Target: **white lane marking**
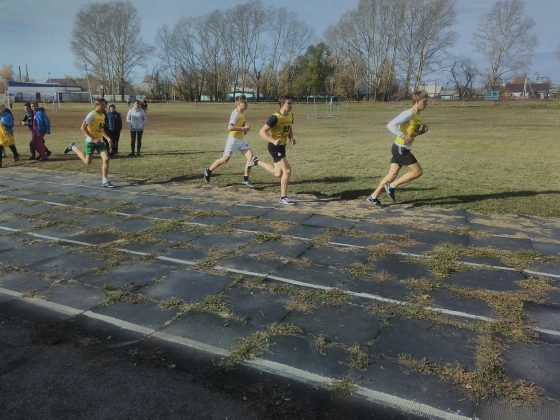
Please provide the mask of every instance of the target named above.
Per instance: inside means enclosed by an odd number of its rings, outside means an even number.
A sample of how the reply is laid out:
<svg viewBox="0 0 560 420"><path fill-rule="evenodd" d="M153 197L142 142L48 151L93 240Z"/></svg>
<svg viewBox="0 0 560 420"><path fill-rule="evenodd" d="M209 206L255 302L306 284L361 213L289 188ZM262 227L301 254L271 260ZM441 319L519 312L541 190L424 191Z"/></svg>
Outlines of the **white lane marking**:
<svg viewBox="0 0 560 420"><path fill-rule="evenodd" d="M140 333L149 338L155 338L181 345L188 348L223 357L230 355L228 350L183 337L173 335L140 325L109 316L96 313L89 310L85 311L37 298L23 298L28 302L64 315L83 315L118 327L123 329ZM359 385L354 392L364 397L371 402L384 405L411 414L424 415L447 420L470 420L470 417L463 416L436 408L428 405L409 400L393 395L370 389ZM328 389L332 384L336 383L336 379L320 375L288 365L260 358L244 361L242 365L256 369L262 372L313 385Z"/></svg>

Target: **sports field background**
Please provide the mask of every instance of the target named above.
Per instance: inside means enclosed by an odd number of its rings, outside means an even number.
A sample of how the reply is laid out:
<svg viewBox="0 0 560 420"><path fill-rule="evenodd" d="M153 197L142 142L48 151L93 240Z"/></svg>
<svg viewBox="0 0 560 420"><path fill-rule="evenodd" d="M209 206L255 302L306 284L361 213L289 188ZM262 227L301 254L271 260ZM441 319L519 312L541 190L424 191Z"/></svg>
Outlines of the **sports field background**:
<svg viewBox="0 0 560 420"><path fill-rule="evenodd" d="M425 171L423 177L397 190L399 202L427 206L458 207L485 213L502 213L560 217L560 143L558 118L560 107L559 102L449 103L431 103L421 115L430 128L429 133L416 139L414 153ZM407 102L389 104L341 103L339 117L306 120L306 103L294 103L296 147L288 145L288 158L294 171L288 193L297 200L297 193L313 194L318 197L348 200L364 200L388 170L393 137L385 127L388 121L411 105ZM203 184L202 171L222 154L227 135L226 128L234 104L160 104L150 103L142 150L143 156L139 158L125 157L130 151L129 131L124 127L121 138L118 157L111 160L110 173L117 176L132 177L152 182L174 181L189 184ZM88 169L73 155L62 156L63 147L74 140L83 151L83 136L79 128L86 113L93 108L90 104L63 104L58 112L46 107L51 120L52 134L47 137L47 145L54 152L48 162L32 163L33 167L74 172L100 173L100 162L97 157ZM245 114L251 130L246 139L259 158L271 162L265 143L257 133L271 113L277 110L277 104L251 104ZM214 172L211 185L215 187L236 186L241 180L244 158L237 153L229 163ZM257 189L273 192L279 192L279 181L260 168L255 168L250 176ZM26 127L15 127L16 143L27 165L29 133ZM17 122L24 116L17 103L13 110ZM116 104L125 119L127 104ZM325 116L325 106L321 105L318 111Z"/></svg>

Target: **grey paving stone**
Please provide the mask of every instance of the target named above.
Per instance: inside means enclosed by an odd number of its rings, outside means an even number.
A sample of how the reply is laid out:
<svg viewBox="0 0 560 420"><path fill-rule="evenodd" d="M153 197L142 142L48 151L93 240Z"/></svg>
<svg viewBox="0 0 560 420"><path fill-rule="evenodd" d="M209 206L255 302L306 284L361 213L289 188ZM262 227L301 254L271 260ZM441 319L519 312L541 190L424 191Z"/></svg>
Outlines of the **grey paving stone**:
<svg viewBox="0 0 560 420"><path fill-rule="evenodd" d="M518 238L502 237L498 236L482 237L475 237L469 236L468 246L485 247L493 247L501 249L511 250L518 251L522 250L531 251L533 250L532 243L530 239Z"/></svg>
<svg viewBox="0 0 560 420"><path fill-rule="evenodd" d="M135 262L125 263L109 271L105 271L99 274L88 273L87 275L77 278L81 283L98 286L107 285L119 288L136 288L147 284L161 277L168 275L174 268L172 265L156 261L144 262L146 261L139 261Z"/></svg>
<svg viewBox="0 0 560 420"><path fill-rule="evenodd" d="M330 242L333 243L345 244L357 246L362 247L366 247L379 244L384 241L377 239L373 238L354 236L340 235L336 235L332 237Z"/></svg>
<svg viewBox="0 0 560 420"><path fill-rule="evenodd" d="M284 235L293 236L301 238L313 239L322 236L326 233L326 228L319 227L313 226L297 225L288 229L283 233Z"/></svg>
<svg viewBox="0 0 560 420"><path fill-rule="evenodd" d="M369 254L366 250L362 251L348 248L340 247L313 246L307 250L298 258L305 258L316 264L324 265L341 268L341 269L349 266L353 264L364 263L368 260Z"/></svg>
<svg viewBox="0 0 560 420"><path fill-rule="evenodd" d="M84 226L87 226L88 229L103 227L112 228L118 223L120 219L112 215L108 215L92 213L86 212L86 214L79 216L79 223Z"/></svg>
<svg viewBox="0 0 560 420"><path fill-rule="evenodd" d="M246 230L258 232L265 232L269 233L274 231L274 228L261 223L250 222L246 221L242 221L242 222L231 224L232 228L242 230Z"/></svg>
<svg viewBox="0 0 560 420"><path fill-rule="evenodd" d="M117 302L110 305L104 305L94 308L93 312L130 322L134 324L153 329L159 329L172 320L179 311L176 309L167 310L160 307L158 302L141 302L137 303L123 302Z"/></svg>
<svg viewBox="0 0 560 420"><path fill-rule="evenodd" d="M348 372L348 367L346 364L349 354L339 347L329 346L318 349L314 341L303 337L287 336L274 336L268 339L269 345L269 349L260 357L271 361L284 364L310 372L335 379L341 379L347 376Z"/></svg>
<svg viewBox="0 0 560 420"><path fill-rule="evenodd" d="M533 303L534 302L526 302L525 307L529 320L536 322L537 326L541 328L560 332L560 306L556 306Z"/></svg>
<svg viewBox="0 0 560 420"><path fill-rule="evenodd" d="M217 226L226 224L227 223L231 222L234 218L233 216L228 216L224 215L222 216L199 217L195 217L190 220L190 222L195 223L199 223L203 225Z"/></svg>
<svg viewBox="0 0 560 420"><path fill-rule="evenodd" d="M537 262L530 265L527 269L533 271L537 272L542 273L541 275L546 277L548 273L556 276L560 276L560 265L551 263L541 262ZM559 282L558 277L553 277ZM551 277L553 276L548 276Z"/></svg>
<svg viewBox="0 0 560 420"><path fill-rule="evenodd" d="M445 284L460 287L478 289L484 289L500 291L507 291L520 289L517 282L525 279L524 273L516 271L511 271L487 269L479 268L481 269L471 269L464 271L458 271L453 273L445 280Z"/></svg>
<svg viewBox="0 0 560 420"><path fill-rule="evenodd" d="M17 229L21 230L26 231L32 230L32 228L36 221L31 219L14 217L10 215L9 217L4 216L0 216L0 226L13 229Z"/></svg>
<svg viewBox="0 0 560 420"><path fill-rule="evenodd" d="M0 274L0 287L19 292L38 290L44 290L50 286L50 282L46 281L44 277L41 273L27 272L16 271L14 272L4 273Z"/></svg>
<svg viewBox="0 0 560 420"><path fill-rule="evenodd" d="M119 207L120 203L118 200L107 200L91 199L81 203L81 207L91 209L102 210L115 209Z"/></svg>
<svg viewBox="0 0 560 420"><path fill-rule="evenodd" d="M184 316L174 321L169 325L162 329L163 332L197 341L224 349L229 349L238 344L241 339L257 332L259 329L256 325L247 324L234 320L227 321L212 313L194 312L189 312Z"/></svg>
<svg viewBox="0 0 560 420"><path fill-rule="evenodd" d="M226 207L228 213L234 217L245 216L262 216L267 217L267 215L271 210L270 208L266 208L247 206L237 205Z"/></svg>
<svg viewBox="0 0 560 420"><path fill-rule="evenodd" d="M396 279L381 281L381 280L357 278L347 273L344 283L344 289L354 292L371 294L383 298L392 299L400 301L407 301L412 290L404 279ZM367 303L373 303L377 301L374 299L368 299Z"/></svg>
<svg viewBox="0 0 560 420"><path fill-rule="evenodd" d="M127 197L127 201L134 204L148 207L153 208L162 207L166 207L165 203L166 199L163 197L151 195L139 194L132 194ZM130 192L130 187L127 187L127 192Z"/></svg>
<svg viewBox="0 0 560 420"><path fill-rule="evenodd" d="M344 288L345 284L345 278L349 275L338 269L326 266L313 266L297 265L292 263L282 266L271 275L312 284L333 287Z"/></svg>
<svg viewBox="0 0 560 420"><path fill-rule="evenodd" d="M495 314L485 301L478 299L474 299L466 298L451 292L449 289L443 288L438 288L430 291L430 296L434 304L433 306L446 309L485 317L494 318ZM459 318L463 321L470 321L466 318Z"/></svg>
<svg viewBox="0 0 560 420"><path fill-rule="evenodd" d="M154 233L154 236L160 238L170 241L181 243L188 243L202 236L204 234L192 232L187 232L179 230L171 230L173 231L160 232Z"/></svg>
<svg viewBox="0 0 560 420"><path fill-rule="evenodd" d="M396 358L401 354L409 354L415 359L426 359L434 363L449 365L457 362L465 369L469 371L476 371L476 344L477 334L468 330L445 325L439 325L425 320L396 317L390 319L388 324L376 338L371 351L376 354L381 354Z"/></svg>
<svg viewBox="0 0 560 420"><path fill-rule="evenodd" d="M152 214L157 212L158 210L154 210L154 209L150 207L138 206L128 205L124 205L114 210L116 211L127 214L132 215L152 215ZM160 212L162 210L160 209L159 209Z"/></svg>
<svg viewBox="0 0 560 420"><path fill-rule="evenodd" d="M150 210L147 214L151 217L169 220L174 220L184 218L189 215L189 211L185 210L170 208L161 208L163 209Z"/></svg>
<svg viewBox="0 0 560 420"><path fill-rule="evenodd" d="M509 420L532 419L560 419L560 403L556 400L546 399L538 405L528 404L525 406L517 404L513 406L510 401L503 399L494 399L482 401L477 405L474 418L492 420Z"/></svg>
<svg viewBox="0 0 560 420"><path fill-rule="evenodd" d="M313 245L306 241L293 240L287 239L281 239L283 240L269 241L258 243L255 246L243 248L243 252L246 254L252 254L271 253L278 257L285 257L296 258Z"/></svg>
<svg viewBox="0 0 560 420"><path fill-rule="evenodd" d="M290 212L292 211L281 209L272 209L264 215L265 218L276 221L285 221L289 222L300 223L312 216L312 214L308 213Z"/></svg>
<svg viewBox="0 0 560 420"><path fill-rule="evenodd" d="M357 222L354 229L358 231L362 231L370 233L375 233L397 235L403 235L407 232L407 228L401 225L387 224L382 223L362 222Z"/></svg>
<svg viewBox="0 0 560 420"><path fill-rule="evenodd" d="M121 231L129 233L134 233L143 231L148 229L152 227L156 222L146 219L142 218L124 218L120 217L116 218L117 222L115 226Z"/></svg>
<svg viewBox="0 0 560 420"><path fill-rule="evenodd" d="M382 327L383 319L372 312L367 311L360 307L346 304L347 305L335 306L324 305L316 308L309 313L293 312L288 315L283 321L285 323L293 324L301 328L305 331L306 335L316 337L322 336L326 338L327 342L339 343L349 347L356 345L363 345L376 337L379 333Z"/></svg>
<svg viewBox="0 0 560 420"><path fill-rule="evenodd" d="M446 243L456 245L460 245L467 246L469 239L468 235L459 234L450 232L446 232L434 230L413 230L409 229L406 233L409 237L417 241L426 242L434 244L439 244Z"/></svg>
<svg viewBox="0 0 560 420"><path fill-rule="evenodd" d="M206 234L200 237L193 240L192 245L204 248L234 249L240 245L244 245L248 243L254 239L254 235L250 234L238 233L230 235L225 235L217 233L212 233L210 234Z"/></svg>
<svg viewBox="0 0 560 420"><path fill-rule="evenodd" d="M545 396L558 400L560 393L560 359L560 345L540 342L533 344L511 343L504 353L504 364L505 372L512 380L526 380L535 384L542 391Z"/></svg>
<svg viewBox="0 0 560 420"><path fill-rule="evenodd" d="M22 203L18 208L14 210L14 213L26 215L31 216L37 216L50 211L56 208L55 206L49 204L39 203L32 203L26 202L28 203Z"/></svg>
<svg viewBox="0 0 560 420"><path fill-rule="evenodd" d="M157 240L155 241L148 239L136 239L118 246L121 248L132 251L138 252L142 252L153 255L160 255L164 254L164 253L175 244L165 241L161 241Z"/></svg>
<svg viewBox="0 0 560 420"><path fill-rule="evenodd" d="M45 228L33 229L34 233L51 237L58 238L68 238L71 236L76 235L84 231L84 227L80 226L66 226L63 225L59 226L54 226Z"/></svg>
<svg viewBox="0 0 560 420"><path fill-rule="evenodd" d="M50 288L45 295L45 299L76 309L87 311L97 306L106 298L99 289L79 284L63 284L56 287Z"/></svg>
<svg viewBox="0 0 560 420"><path fill-rule="evenodd" d="M468 418L473 416L475 404L469 400L469 396L459 387L444 381L434 375L426 375L412 371L386 358L370 359L370 364L365 371L360 371L358 383L367 388L405 399L431 406L450 413L460 414Z"/></svg>
<svg viewBox="0 0 560 420"><path fill-rule="evenodd" d="M68 237L68 239L83 242L90 244L103 244L112 242L121 239L123 235L115 232L110 231L104 232L103 231L89 232L86 231L77 233Z"/></svg>
<svg viewBox="0 0 560 420"><path fill-rule="evenodd" d="M149 296L162 300L173 297L182 299L187 303L193 303L202 301L208 296L221 292L231 284L234 280L228 276L222 276L193 270L187 267L179 267L174 271L157 281L142 288L141 292Z"/></svg>
<svg viewBox="0 0 560 420"><path fill-rule="evenodd" d="M71 191L67 194L62 194L52 193L48 195L45 199L45 201L61 204L65 204L71 206L76 206L83 201L84 201L84 197L78 195L74 195Z"/></svg>
<svg viewBox="0 0 560 420"><path fill-rule="evenodd" d="M62 249L63 253L47 259L45 259L33 264L30 268L38 272L51 272L59 279L71 279L83 275L89 271L102 267L104 263L103 259L93 254L85 253L72 253Z"/></svg>
<svg viewBox="0 0 560 420"><path fill-rule="evenodd" d="M162 256L182 260L194 262L202 260L207 256L206 250L198 249L200 248L192 249L188 248L174 247L175 248L170 248L162 252Z"/></svg>
<svg viewBox="0 0 560 420"><path fill-rule="evenodd" d="M285 308L288 300L285 296L273 294L267 291L258 289L251 289L244 287L236 287L226 291L224 298L228 303L231 310L237 315L246 318L248 323L264 328L274 323L279 322L285 318L289 311Z"/></svg>
<svg viewBox="0 0 560 420"><path fill-rule="evenodd" d="M419 279L433 279L433 276L426 265L419 263L411 262L407 262L405 257L396 255L389 255L373 262L376 271L381 272L386 272L392 277L400 279L412 278Z"/></svg>
<svg viewBox="0 0 560 420"><path fill-rule="evenodd" d="M42 261L61 256L68 252L65 248L49 246L47 242L43 241L34 241L34 242L8 249L1 252L1 262L23 267L29 267L35 270L40 266Z"/></svg>
<svg viewBox="0 0 560 420"><path fill-rule="evenodd" d="M22 246L23 244L13 236L12 232L1 230L0 231L3 235L0 235L0 252L3 251L19 246Z"/></svg>
<svg viewBox="0 0 560 420"><path fill-rule="evenodd" d="M355 222L351 220L339 218L332 217L319 214L315 214L310 217L302 222L302 224L306 225L322 227L331 228L346 229L350 229L354 226Z"/></svg>
<svg viewBox="0 0 560 420"><path fill-rule="evenodd" d="M18 200L0 200L0 213L5 215L10 213L10 214L15 211L20 207L22 206L22 202Z"/></svg>
<svg viewBox="0 0 560 420"><path fill-rule="evenodd" d="M227 268L245 271L262 274L263 277L272 272L284 263L280 259L268 258L251 258L250 256L239 256L229 257L224 259L219 262L219 265Z"/></svg>
<svg viewBox="0 0 560 420"><path fill-rule="evenodd" d="M538 241L532 240L533 249L538 252L550 256L560 256L560 243L555 243Z"/></svg>

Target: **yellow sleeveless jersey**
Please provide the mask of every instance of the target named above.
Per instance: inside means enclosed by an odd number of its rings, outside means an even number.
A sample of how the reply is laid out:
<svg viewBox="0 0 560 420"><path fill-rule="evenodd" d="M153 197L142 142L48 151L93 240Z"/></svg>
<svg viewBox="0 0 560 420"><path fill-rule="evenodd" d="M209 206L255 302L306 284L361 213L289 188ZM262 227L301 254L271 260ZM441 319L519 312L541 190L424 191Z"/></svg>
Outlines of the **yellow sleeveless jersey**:
<svg viewBox="0 0 560 420"><path fill-rule="evenodd" d="M105 125L105 115L92 110L86 117L84 121L87 125L88 129L92 136L92 139L96 140L103 139L103 132Z"/></svg>
<svg viewBox="0 0 560 420"><path fill-rule="evenodd" d="M280 140L278 145L285 145L287 142L290 129L293 123L293 114L290 112L285 116L277 112L278 113L273 114L277 119L276 123L271 129L271 137L274 139Z"/></svg>
<svg viewBox="0 0 560 420"><path fill-rule="evenodd" d="M408 147L412 146L415 137L418 135L422 125L422 121L418 113L412 112L412 115L411 119L404 123L399 125L399 128L402 133L413 137L413 140L407 145ZM398 135L395 140L395 144L405 145L404 140Z"/></svg>
<svg viewBox="0 0 560 420"><path fill-rule="evenodd" d="M236 127L244 127L245 125L245 118L244 113L239 111L237 109L232 112L229 123L230 124L234 125ZM229 136L240 140L244 138L244 133L241 131L229 131Z"/></svg>

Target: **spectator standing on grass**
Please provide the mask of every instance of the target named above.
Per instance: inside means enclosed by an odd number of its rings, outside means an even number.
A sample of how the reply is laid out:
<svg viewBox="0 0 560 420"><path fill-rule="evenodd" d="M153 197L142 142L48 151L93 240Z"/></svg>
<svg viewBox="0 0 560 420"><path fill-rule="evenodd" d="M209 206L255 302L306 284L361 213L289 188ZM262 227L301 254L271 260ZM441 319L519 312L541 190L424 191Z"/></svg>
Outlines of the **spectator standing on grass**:
<svg viewBox="0 0 560 420"><path fill-rule="evenodd" d="M97 151L102 160L102 187L114 188L111 182L108 178L109 164L109 157L106 143L102 140L106 139L110 147L113 145L111 139L105 130L106 115L105 110L107 102L104 98L95 99L95 110L88 113L81 125L81 131L86 135L85 144L85 153L79 150L75 143L71 143L68 147L64 149L64 155L72 151L80 158L85 165L90 165L92 161L94 152Z"/></svg>
<svg viewBox="0 0 560 420"><path fill-rule="evenodd" d="M293 102L291 98L287 97L283 97L279 101L280 108L278 112L270 116L259 132L259 135L268 142L268 150L273 160L274 164L266 163L259 160L255 157L249 165L262 167L276 177L280 177L280 196L279 203L286 205L295 205L295 202L287 196L288 185L292 170L286 156L286 145L288 141L294 146L296 142L293 131L293 125L294 119L292 111Z"/></svg>
<svg viewBox="0 0 560 420"><path fill-rule="evenodd" d="M131 141L131 153L127 156L134 156L136 151L136 156L140 156L141 152L142 138L145 125L147 122L147 116L145 111L141 107L140 100L135 100L132 108L128 112L126 118L127 123L130 129Z"/></svg>
<svg viewBox="0 0 560 420"><path fill-rule="evenodd" d="M395 189L399 186L418 178L423 174L423 170L412 153L411 149L416 137L425 133L428 131L428 126L422 123L420 116L420 112L424 110L428 103L428 94L423 91L415 91L412 97L413 107L404 111L388 123L387 127L396 137L395 141L392 146L392 157L388 174L383 178L377 187L367 199L374 206L381 207L382 204L378 197L384 188L393 202L396 202ZM398 179L396 179L402 166L408 166L407 172Z"/></svg>
<svg viewBox="0 0 560 420"><path fill-rule="evenodd" d="M38 155L38 160L42 161L46 161L48 156L50 155L50 151L47 152L44 136L50 133L50 121L43 107L39 107L38 103L33 103L31 106L34 113L33 119L32 136L31 145Z"/></svg>
<svg viewBox="0 0 560 420"><path fill-rule="evenodd" d="M2 149L0 152L4 152L4 147L9 147L14 155L14 162L18 161L20 157L16 147L13 132L14 120L13 115L9 109L4 104L0 104L0 148ZM2 153L0 153L0 168L2 165Z"/></svg>
<svg viewBox="0 0 560 420"><path fill-rule="evenodd" d="M251 169L250 165L254 155L248 144L243 138L249 132L249 127L246 123L244 112L248 108L248 103L245 95L240 95L236 97L236 106L230 116L228 124L228 139L227 137L223 156L212 163L210 167L205 169L203 176L206 182L210 182L212 172L219 167L229 162L232 155L236 150L245 155L246 161L242 184L253 187L249 180L249 176Z"/></svg>
<svg viewBox="0 0 560 420"><path fill-rule="evenodd" d="M107 125L107 132L111 138L113 146L109 154L114 155L118 153L118 146L121 132L122 128L122 120L121 113L117 112L114 104L109 105L109 109Z"/></svg>

